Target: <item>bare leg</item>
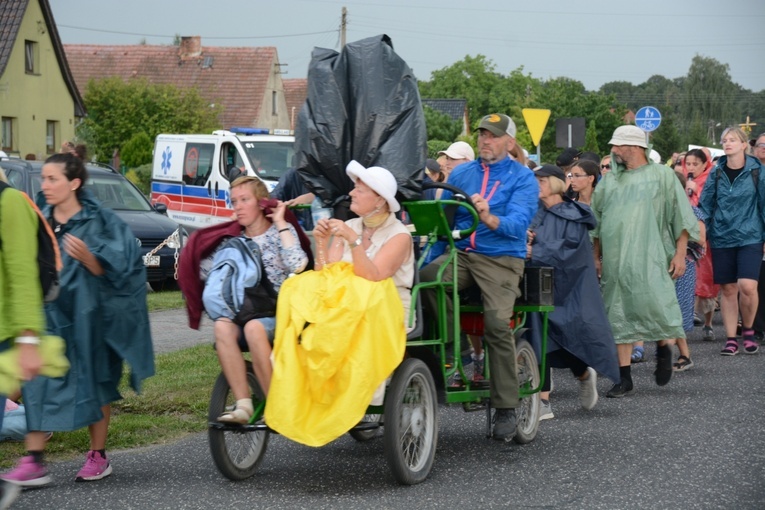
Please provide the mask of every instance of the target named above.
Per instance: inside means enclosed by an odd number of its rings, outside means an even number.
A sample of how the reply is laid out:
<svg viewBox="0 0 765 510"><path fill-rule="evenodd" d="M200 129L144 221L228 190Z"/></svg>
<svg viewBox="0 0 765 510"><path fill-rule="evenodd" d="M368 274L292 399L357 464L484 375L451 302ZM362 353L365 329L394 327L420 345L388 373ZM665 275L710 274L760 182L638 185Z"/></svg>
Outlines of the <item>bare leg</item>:
<svg viewBox="0 0 765 510"><path fill-rule="evenodd" d="M631 365L631 356L633 344L625 343L627 344L616 344L619 364L620 367L629 366Z"/></svg>
<svg viewBox="0 0 765 510"><path fill-rule="evenodd" d="M244 329L245 337L251 353L253 369L259 384L265 395L268 394L273 369L270 357L272 350L265 329L261 323L255 319L246 324Z"/></svg>
<svg viewBox="0 0 765 510"><path fill-rule="evenodd" d="M690 352L686 338L676 338L676 344L678 348L679 354L680 356L684 356L690 358Z"/></svg>
<svg viewBox="0 0 765 510"><path fill-rule="evenodd" d="M25 444L28 451L44 451L46 441L45 440L46 433L39 431L30 431L25 437Z"/></svg>
<svg viewBox="0 0 765 510"><path fill-rule="evenodd" d="M749 329L752 327L759 303L758 288L758 283L756 280L746 279L738 279L738 289L740 293L740 305L742 320L742 327Z"/></svg>
<svg viewBox="0 0 765 510"><path fill-rule="evenodd" d="M90 450L103 450L105 448L110 420L111 408L109 404L102 406L101 410L104 416L101 420L88 426L90 437Z"/></svg>
<svg viewBox="0 0 765 510"><path fill-rule="evenodd" d="M239 333L239 329L237 325L227 320L218 319L214 324L214 330L216 346L216 350L222 370L230 387L234 395L237 400L247 399L251 398L249 388L247 383L245 363L240 349L237 343Z"/></svg>

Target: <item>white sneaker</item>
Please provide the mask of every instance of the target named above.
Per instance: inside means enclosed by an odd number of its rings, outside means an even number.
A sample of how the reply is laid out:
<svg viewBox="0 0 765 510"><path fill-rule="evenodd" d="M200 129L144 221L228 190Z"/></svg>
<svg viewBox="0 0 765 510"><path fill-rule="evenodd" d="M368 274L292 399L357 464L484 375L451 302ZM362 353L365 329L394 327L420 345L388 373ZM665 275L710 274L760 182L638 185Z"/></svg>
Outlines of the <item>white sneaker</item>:
<svg viewBox="0 0 765 510"><path fill-rule="evenodd" d="M540 399L540 408L538 421L548 420L554 418L554 415L549 400Z"/></svg>
<svg viewBox="0 0 765 510"><path fill-rule="evenodd" d="M594 408L598 401L597 384L597 372L592 368L588 366L587 371L589 375L587 379L579 381L580 387L579 393L580 403L583 409L588 410L588 411Z"/></svg>

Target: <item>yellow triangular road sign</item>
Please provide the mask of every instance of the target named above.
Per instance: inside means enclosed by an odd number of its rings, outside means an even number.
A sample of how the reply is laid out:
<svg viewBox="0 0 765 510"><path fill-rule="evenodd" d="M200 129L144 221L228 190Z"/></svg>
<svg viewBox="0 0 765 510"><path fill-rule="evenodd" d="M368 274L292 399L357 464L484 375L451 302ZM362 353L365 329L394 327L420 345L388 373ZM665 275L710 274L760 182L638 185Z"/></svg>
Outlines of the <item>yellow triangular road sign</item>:
<svg viewBox="0 0 765 510"><path fill-rule="evenodd" d="M551 110L547 109L532 109L526 108L521 111L535 146L539 146L544 130L551 114Z"/></svg>

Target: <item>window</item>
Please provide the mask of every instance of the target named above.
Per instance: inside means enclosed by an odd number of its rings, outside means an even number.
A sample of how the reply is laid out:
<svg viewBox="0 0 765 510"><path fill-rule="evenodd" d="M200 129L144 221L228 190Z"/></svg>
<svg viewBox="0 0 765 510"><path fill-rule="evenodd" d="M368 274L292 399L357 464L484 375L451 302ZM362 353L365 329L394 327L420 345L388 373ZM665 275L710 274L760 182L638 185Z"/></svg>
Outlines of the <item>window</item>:
<svg viewBox="0 0 765 510"><path fill-rule="evenodd" d="M272 115L278 115L277 108L277 93L276 91L272 91Z"/></svg>
<svg viewBox="0 0 765 510"><path fill-rule="evenodd" d="M2 117L2 127L1 125L2 133L2 150L13 151L14 149L13 138L14 140L13 134L14 118L6 117Z"/></svg>
<svg viewBox="0 0 765 510"><path fill-rule="evenodd" d="M46 150L48 154L52 154L56 152L58 147L57 140L58 122L49 120L46 123Z"/></svg>
<svg viewBox="0 0 765 510"><path fill-rule="evenodd" d="M38 63L39 59L39 50L37 41L33 41L25 40L25 72L28 74L39 74L39 67Z"/></svg>

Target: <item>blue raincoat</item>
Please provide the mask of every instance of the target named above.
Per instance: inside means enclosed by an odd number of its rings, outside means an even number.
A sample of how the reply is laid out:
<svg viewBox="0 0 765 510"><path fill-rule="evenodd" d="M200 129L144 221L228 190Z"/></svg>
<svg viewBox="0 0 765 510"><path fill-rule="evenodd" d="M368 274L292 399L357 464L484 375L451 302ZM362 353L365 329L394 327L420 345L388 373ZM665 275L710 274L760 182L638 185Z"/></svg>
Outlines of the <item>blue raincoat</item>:
<svg viewBox="0 0 765 510"><path fill-rule="evenodd" d="M707 229L707 238L713 248L730 248L765 242L765 170L757 159L747 155L744 169L731 183L723 169L727 161L727 156L722 156L715 167L710 173L702 192L699 203L699 207L704 215ZM752 172L759 168L758 185L755 190Z"/></svg>
<svg viewBox="0 0 765 510"><path fill-rule="evenodd" d="M110 210L102 207L86 188L80 199L82 210L73 216L57 234L64 268L60 273L61 293L55 301L45 305L47 326L52 333L64 338L71 369L64 377L54 378L39 376L24 386L23 391L29 431L64 431L75 430L99 421L103 418L101 407L121 398L117 388L122 375L123 360L130 364L130 385L138 392L143 380L154 374L154 357L146 301L146 275L136 240L129 227ZM63 236L68 233L84 241L106 272L96 277L80 263L69 256L63 248ZM46 218L51 218L52 208L48 205L42 210Z"/></svg>
<svg viewBox="0 0 765 510"><path fill-rule="evenodd" d="M592 247L588 232L596 227L596 221L589 207L564 197L564 202L545 209L542 203L530 226L535 235L529 266L546 266L554 268L554 310L549 317L547 352L552 352L559 349L565 349L601 374L616 382L620 379L618 362L615 344L603 302L594 263ZM562 368L557 366L554 358L549 358L551 366Z"/></svg>

